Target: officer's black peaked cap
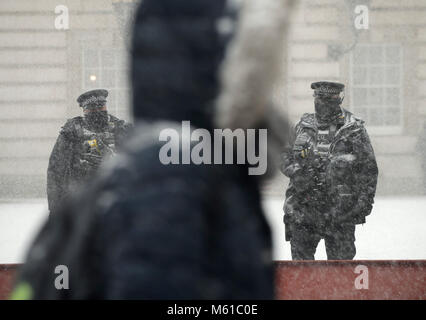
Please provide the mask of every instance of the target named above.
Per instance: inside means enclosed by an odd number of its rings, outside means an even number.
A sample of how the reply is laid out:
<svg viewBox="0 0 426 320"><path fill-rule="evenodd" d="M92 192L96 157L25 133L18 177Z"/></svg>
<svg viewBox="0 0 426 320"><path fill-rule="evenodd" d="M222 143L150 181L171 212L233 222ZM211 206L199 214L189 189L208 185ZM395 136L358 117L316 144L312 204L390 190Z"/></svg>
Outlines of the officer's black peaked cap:
<svg viewBox="0 0 426 320"><path fill-rule="evenodd" d="M108 91L104 89L98 89L94 90L88 91L82 94L77 98L77 102L79 103L80 107L84 108L88 106L101 106L105 104L107 100L106 99L108 95Z"/></svg>
<svg viewBox="0 0 426 320"><path fill-rule="evenodd" d="M311 84L311 89L315 90L315 93L322 94L338 94L344 90L344 84L335 82L319 81L321 82L315 82Z"/></svg>

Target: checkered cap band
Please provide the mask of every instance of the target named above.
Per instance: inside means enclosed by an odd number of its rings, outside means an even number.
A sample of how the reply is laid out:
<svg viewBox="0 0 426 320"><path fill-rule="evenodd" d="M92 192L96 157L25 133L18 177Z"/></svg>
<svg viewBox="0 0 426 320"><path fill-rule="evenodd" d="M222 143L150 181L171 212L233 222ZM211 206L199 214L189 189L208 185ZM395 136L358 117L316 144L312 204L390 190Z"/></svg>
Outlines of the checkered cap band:
<svg viewBox="0 0 426 320"><path fill-rule="evenodd" d="M91 96L80 103L80 104L82 108L86 108L90 106L101 106L105 104L107 100L106 101L106 97L102 96Z"/></svg>

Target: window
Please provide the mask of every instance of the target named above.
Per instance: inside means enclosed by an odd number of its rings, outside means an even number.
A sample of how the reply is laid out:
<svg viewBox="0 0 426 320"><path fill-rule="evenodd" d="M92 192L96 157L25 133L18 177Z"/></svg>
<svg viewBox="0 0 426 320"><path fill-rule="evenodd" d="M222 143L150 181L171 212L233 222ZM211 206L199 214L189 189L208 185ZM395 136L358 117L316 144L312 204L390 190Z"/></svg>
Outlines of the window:
<svg viewBox="0 0 426 320"><path fill-rule="evenodd" d="M379 134L397 134L402 132L402 98L403 94L402 89L402 48L398 45L384 45L358 45L352 53L351 62L351 107L353 112L364 120L372 132Z"/></svg>
<svg viewBox="0 0 426 320"><path fill-rule="evenodd" d="M124 49L108 48L85 48L83 51L83 76L82 74L83 81L82 85L83 91L100 88L109 90L107 109L114 115L120 118L128 119L129 109L130 94L128 77L129 73L127 61L127 53Z"/></svg>

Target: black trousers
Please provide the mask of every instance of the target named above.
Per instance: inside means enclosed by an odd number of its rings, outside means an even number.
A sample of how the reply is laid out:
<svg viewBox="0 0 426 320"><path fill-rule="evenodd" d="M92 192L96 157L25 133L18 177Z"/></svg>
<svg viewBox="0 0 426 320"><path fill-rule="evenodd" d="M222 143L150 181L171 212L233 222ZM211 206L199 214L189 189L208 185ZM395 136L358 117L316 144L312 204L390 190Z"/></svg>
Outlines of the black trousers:
<svg viewBox="0 0 426 320"><path fill-rule="evenodd" d="M292 225L291 238L291 251L293 260L314 260L314 256L318 244L321 239L324 239L325 243L327 258L329 260L352 260L356 254L355 241L355 224L345 224L329 226L324 230L320 230L316 227L311 225L301 225Z"/></svg>

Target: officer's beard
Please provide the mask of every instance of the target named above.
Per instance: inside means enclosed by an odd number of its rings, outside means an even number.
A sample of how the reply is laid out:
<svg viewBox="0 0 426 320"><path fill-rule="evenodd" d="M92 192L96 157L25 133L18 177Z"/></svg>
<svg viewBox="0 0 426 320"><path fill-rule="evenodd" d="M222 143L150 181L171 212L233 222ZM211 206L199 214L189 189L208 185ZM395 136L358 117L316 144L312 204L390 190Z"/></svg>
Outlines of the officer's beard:
<svg viewBox="0 0 426 320"><path fill-rule="evenodd" d="M95 130L95 131L99 131L104 129L107 127L108 123L108 112L104 110L100 111L92 111L85 114L85 119L89 127Z"/></svg>
<svg viewBox="0 0 426 320"><path fill-rule="evenodd" d="M317 120L319 126L326 126L331 124L337 121L337 120L342 114L340 99L327 100L323 100L315 99L315 116Z"/></svg>

